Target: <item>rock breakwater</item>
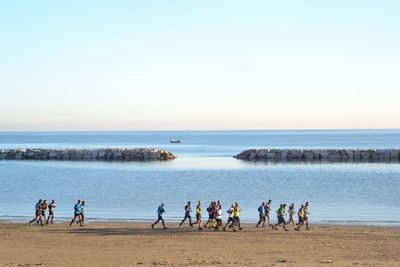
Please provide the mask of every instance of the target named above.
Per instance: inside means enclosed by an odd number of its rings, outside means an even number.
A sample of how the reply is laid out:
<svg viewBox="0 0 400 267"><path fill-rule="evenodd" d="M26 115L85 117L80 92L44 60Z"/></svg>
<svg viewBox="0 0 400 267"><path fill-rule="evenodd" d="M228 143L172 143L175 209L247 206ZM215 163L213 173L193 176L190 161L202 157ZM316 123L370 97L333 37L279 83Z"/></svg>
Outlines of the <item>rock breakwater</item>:
<svg viewBox="0 0 400 267"><path fill-rule="evenodd" d="M152 148L134 148L130 149L116 148L108 148L106 149L6 149L0 150L0 160L49 160L82 161L161 161L172 160L177 157L169 151Z"/></svg>
<svg viewBox="0 0 400 267"><path fill-rule="evenodd" d="M356 161L375 162L400 162L400 149L327 149L248 149L233 157L238 159L249 160L288 161L351 161L358 162Z"/></svg>

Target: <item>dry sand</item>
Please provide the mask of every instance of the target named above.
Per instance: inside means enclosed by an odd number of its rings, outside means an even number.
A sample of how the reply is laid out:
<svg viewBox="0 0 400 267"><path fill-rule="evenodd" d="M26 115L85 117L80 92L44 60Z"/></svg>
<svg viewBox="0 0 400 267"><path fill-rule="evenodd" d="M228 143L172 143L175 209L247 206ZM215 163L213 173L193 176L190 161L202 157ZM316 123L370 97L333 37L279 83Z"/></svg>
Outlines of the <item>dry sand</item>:
<svg viewBox="0 0 400 267"><path fill-rule="evenodd" d="M0 266L167 266L367 266L400 266L400 227L332 226L315 225L308 231L293 231L285 232L281 229L274 231L269 228L256 228L252 225L245 225L242 232L204 231L200 232L194 228L190 229L186 228L180 229L176 225L170 225L171 229L163 230L159 229L151 230L149 224L137 223L91 223L83 227L69 227L67 222L43 227L24 224L2 222L0 226Z"/></svg>

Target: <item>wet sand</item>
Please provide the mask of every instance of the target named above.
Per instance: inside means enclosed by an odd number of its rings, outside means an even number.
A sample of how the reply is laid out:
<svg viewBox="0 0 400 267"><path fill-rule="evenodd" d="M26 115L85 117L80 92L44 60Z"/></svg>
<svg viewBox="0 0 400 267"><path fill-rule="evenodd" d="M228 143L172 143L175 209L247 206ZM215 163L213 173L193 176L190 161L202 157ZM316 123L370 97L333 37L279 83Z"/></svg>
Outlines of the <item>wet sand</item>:
<svg viewBox="0 0 400 267"><path fill-rule="evenodd" d="M274 231L269 228L256 228L252 225L244 225L244 230L239 232L206 230L201 232L193 228L189 229L186 224L183 229L179 229L176 224L170 224L167 230L157 229L151 230L149 224L112 222L90 223L83 227L69 227L67 222L43 227L35 225L30 227L26 224L4 222L0 224L0 266L400 266L400 227L343 226L329 225L313 225L309 231L292 231L285 232L281 229Z"/></svg>

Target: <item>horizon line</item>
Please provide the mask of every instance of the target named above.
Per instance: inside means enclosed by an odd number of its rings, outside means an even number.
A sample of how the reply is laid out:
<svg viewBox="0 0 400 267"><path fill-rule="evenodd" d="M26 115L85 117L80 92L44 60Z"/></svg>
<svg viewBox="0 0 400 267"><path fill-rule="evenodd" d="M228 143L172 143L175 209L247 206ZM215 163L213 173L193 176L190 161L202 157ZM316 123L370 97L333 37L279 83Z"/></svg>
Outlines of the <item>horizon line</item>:
<svg viewBox="0 0 400 267"><path fill-rule="evenodd" d="M400 128L277 128L273 129L163 129L135 130L0 130L0 133L31 133L52 132L56 133L61 132L190 132L194 131L201 132L207 132L212 131L217 132L240 131L357 131L380 130L400 130Z"/></svg>

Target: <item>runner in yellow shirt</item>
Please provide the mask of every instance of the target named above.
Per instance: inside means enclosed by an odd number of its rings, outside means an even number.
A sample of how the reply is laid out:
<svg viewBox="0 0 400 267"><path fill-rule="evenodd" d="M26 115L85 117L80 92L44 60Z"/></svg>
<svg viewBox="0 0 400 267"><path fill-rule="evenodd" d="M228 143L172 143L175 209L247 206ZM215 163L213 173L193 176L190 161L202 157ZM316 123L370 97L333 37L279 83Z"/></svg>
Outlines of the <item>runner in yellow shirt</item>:
<svg viewBox="0 0 400 267"><path fill-rule="evenodd" d="M191 226L196 225L194 224L198 224L198 228L199 230L203 230L202 225L201 227L202 221L202 204L200 200L199 200L197 205L196 208L196 222L192 223Z"/></svg>
<svg viewBox="0 0 400 267"><path fill-rule="evenodd" d="M240 226L240 214L241 210L238 203L236 201L234 211L234 217L233 215L234 222L232 226L234 232L235 230L236 232L235 225L237 225L239 229L240 230L244 229Z"/></svg>
<svg viewBox="0 0 400 267"><path fill-rule="evenodd" d="M304 208L304 206L303 203L298 211L298 221L299 221L297 225L297 229L300 230L300 227L304 225L304 217L305 213Z"/></svg>

